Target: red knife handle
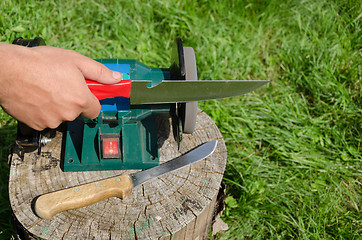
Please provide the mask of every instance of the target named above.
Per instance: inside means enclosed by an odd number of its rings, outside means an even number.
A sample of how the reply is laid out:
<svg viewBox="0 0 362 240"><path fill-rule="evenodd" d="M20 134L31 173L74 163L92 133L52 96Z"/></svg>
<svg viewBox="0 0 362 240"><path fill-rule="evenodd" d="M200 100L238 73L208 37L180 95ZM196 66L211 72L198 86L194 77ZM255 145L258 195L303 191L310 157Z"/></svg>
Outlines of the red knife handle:
<svg viewBox="0 0 362 240"><path fill-rule="evenodd" d="M86 80L87 85L90 90L97 98L99 100L112 97L124 97L128 98L130 97L131 85L131 80L122 80L119 82L115 84L104 84L94 81L90 80Z"/></svg>

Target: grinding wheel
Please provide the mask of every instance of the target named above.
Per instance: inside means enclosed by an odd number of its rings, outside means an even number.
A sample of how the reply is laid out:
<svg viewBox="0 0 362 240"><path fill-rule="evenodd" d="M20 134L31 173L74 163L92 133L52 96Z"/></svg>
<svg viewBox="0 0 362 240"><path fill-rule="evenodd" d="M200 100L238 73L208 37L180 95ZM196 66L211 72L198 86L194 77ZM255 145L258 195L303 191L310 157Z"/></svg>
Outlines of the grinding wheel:
<svg viewBox="0 0 362 240"><path fill-rule="evenodd" d="M183 105L182 123L183 125L183 133L189 134L193 133L194 129L195 129L197 113L197 101L193 101L195 102L188 102L184 104ZM186 81L189 80L197 80L197 73L196 60L194 51L192 47L183 47L184 55L184 59L186 75Z"/></svg>

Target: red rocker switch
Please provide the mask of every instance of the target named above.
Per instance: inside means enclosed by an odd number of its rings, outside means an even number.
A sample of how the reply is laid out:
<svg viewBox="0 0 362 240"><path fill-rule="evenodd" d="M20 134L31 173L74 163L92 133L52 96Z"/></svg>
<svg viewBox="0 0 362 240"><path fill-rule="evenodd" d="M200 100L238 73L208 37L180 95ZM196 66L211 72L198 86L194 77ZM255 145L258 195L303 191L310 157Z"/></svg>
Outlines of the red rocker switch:
<svg viewBox="0 0 362 240"><path fill-rule="evenodd" d="M112 137L102 136L102 158L106 159L109 158L121 158L120 149L120 139L118 138Z"/></svg>

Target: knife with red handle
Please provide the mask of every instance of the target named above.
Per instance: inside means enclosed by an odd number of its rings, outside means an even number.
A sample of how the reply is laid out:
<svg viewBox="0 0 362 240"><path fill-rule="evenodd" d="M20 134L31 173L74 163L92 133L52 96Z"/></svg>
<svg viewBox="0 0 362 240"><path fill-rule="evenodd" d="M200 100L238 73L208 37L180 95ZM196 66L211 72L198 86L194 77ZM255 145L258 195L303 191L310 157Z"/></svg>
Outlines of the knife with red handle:
<svg viewBox="0 0 362 240"><path fill-rule="evenodd" d="M164 80L155 86L152 86L152 80L123 80L118 83L109 85L90 80L86 80L87 85L93 94L100 100L112 97L123 97L130 98L130 104L144 104L171 103L182 102L201 101L238 96L252 91L266 84L269 81L263 80L190 80L186 81L182 80Z"/></svg>

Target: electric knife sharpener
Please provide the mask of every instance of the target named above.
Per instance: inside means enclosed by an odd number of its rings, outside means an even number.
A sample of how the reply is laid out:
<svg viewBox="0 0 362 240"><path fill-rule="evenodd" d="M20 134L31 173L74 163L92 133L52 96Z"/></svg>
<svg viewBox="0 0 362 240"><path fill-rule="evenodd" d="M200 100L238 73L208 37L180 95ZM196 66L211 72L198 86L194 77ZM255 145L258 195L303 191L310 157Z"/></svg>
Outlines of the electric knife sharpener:
<svg viewBox="0 0 362 240"><path fill-rule="evenodd" d="M100 100L102 110L96 119L88 119L84 117L80 117L73 121L66 123L64 151L63 156L63 171L119 170L126 169L147 169L159 165L159 160L156 115L161 114L171 116L176 141L180 144L182 139L182 133L192 133L195 127L197 111L197 102L152 104L131 105L128 97L113 97ZM97 60L112 70L121 72L124 80L129 79L133 81L139 79L151 81L151 88L164 80L197 80L197 73L195 55L192 47L183 47L181 39L176 39L172 54L172 65L168 68L151 68L135 60L115 59L101 59ZM45 44L40 37L30 41L19 38L12 43L31 47ZM35 140L39 144L39 134L31 134L30 142ZM19 124L20 128L26 129L26 127ZM29 138L24 143L29 144Z"/></svg>

